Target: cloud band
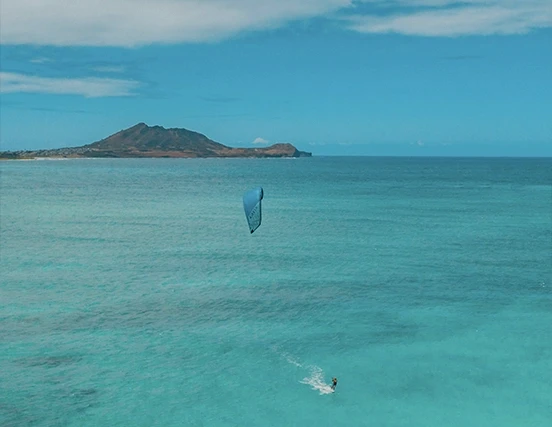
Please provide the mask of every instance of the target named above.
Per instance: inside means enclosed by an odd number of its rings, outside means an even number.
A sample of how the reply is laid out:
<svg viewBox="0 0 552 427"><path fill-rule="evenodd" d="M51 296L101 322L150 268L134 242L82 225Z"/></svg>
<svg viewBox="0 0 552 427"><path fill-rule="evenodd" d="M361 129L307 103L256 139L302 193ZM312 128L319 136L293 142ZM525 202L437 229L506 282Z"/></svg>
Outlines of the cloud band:
<svg viewBox="0 0 552 427"><path fill-rule="evenodd" d="M113 46L128 47L159 43L207 42L224 39L245 31L275 28L296 20L321 17L340 20L349 30L365 33L396 33L421 36L450 36L524 33L533 29L552 26L552 2L548 0L465 0L461 2L449 0L300 0L173 0L104 0L100 8L97 0L81 0L75 3L62 0L3 0L0 33L0 43L13 45L24 44L67 46Z"/></svg>
<svg viewBox="0 0 552 427"><path fill-rule="evenodd" d="M59 78L41 77L9 72L0 72L0 93L10 93L21 92L74 95L78 95L90 98L97 97L132 96L139 85L137 81L119 79L101 78L90 77L84 78Z"/></svg>

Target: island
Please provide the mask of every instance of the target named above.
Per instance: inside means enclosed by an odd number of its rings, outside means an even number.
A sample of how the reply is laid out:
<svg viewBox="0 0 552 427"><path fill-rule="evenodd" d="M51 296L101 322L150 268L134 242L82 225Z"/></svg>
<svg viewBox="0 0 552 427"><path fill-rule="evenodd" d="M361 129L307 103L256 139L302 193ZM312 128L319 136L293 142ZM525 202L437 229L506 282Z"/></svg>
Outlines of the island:
<svg viewBox="0 0 552 427"><path fill-rule="evenodd" d="M257 148L233 148L214 141L200 133L182 128L165 128L161 126L149 126L144 123L139 123L129 128L122 130L104 139L84 146L53 149L18 151L6 151L0 152L0 159L68 158L207 158L211 157L226 158L284 158L311 157L312 153L299 150L290 143L278 143L267 147Z"/></svg>

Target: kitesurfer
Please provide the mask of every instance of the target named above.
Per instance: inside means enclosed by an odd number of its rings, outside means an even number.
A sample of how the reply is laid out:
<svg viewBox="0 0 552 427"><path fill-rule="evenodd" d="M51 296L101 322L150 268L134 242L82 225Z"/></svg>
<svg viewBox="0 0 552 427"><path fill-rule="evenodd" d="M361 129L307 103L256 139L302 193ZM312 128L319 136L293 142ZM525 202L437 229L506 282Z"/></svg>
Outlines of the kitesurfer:
<svg viewBox="0 0 552 427"><path fill-rule="evenodd" d="M334 390L335 390L338 381L336 377L335 376L332 380L332 382L331 389Z"/></svg>

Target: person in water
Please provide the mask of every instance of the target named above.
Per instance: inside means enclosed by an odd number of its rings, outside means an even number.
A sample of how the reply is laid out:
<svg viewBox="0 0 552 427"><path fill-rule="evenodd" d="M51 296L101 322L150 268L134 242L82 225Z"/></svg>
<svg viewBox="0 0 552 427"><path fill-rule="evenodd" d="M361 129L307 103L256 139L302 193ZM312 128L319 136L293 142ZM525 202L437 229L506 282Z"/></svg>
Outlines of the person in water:
<svg viewBox="0 0 552 427"><path fill-rule="evenodd" d="M335 390L335 389L337 385L337 378L334 377L332 380L332 382L331 389L334 390Z"/></svg>

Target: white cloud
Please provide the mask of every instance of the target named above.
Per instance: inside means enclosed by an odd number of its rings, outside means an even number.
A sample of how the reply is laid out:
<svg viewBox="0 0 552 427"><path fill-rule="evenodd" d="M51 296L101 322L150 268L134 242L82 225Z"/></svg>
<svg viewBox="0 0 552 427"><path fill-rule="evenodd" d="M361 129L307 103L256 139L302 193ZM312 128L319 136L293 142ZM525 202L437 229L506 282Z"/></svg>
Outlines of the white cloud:
<svg viewBox="0 0 552 427"><path fill-rule="evenodd" d="M74 95L90 97L131 96L134 90L138 87L139 83L135 81L117 79L88 77L84 78L57 78L43 77L7 72L0 72L0 93L12 93L16 92L39 93Z"/></svg>
<svg viewBox="0 0 552 427"><path fill-rule="evenodd" d="M53 61L51 59L44 57L37 57L39 58L34 58L30 60L31 63L40 64L49 62Z"/></svg>
<svg viewBox="0 0 552 427"><path fill-rule="evenodd" d="M480 3L487 3L495 1L501 1L503 2L508 0L436 0L357 0L356 4L368 3L375 4L381 7L394 7L392 8L403 7L405 8L410 7L438 7L450 5L457 5L461 3L465 4Z"/></svg>
<svg viewBox="0 0 552 427"><path fill-rule="evenodd" d="M407 35L428 36L449 36L503 34L524 34L533 29L552 26L552 0L472 0L460 2L448 0L403 0L394 3L411 7L399 13L388 15L357 15L347 18L351 20L350 28L358 32L371 33L398 33ZM432 7L419 9L419 5ZM381 0L372 0L373 3L380 3Z"/></svg>
<svg viewBox="0 0 552 427"><path fill-rule="evenodd" d="M31 44L69 46L73 45L90 46L135 46L156 43L193 42L216 40L231 36L245 30L254 30L277 27L296 19L302 19L326 14L352 4L352 0L148 0L83 0L70 2L65 0L2 0L2 14L0 30L0 40L2 44Z"/></svg>
<svg viewBox="0 0 552 427"><path fill-rule="evenodd" d="M253 144L268 144L269 142L269 141L263 138L259 137L257 137L253 142Z"/></svg>
<svg viewBox="0 0 552 427"><path fill-rule="evenodd" d="M93 68L94 71L104 73L121 73L125 71L125 67L123 66L98 66Z"/></svg>
<svg viewBox="0 0 552 427"><path fill-rule="evenodd" d="M221 40L245 31L277 28L293 21L315 17L337 18L339 12L344 26L354 31L365 33L396 33L421 36L447 36L525 33L536 28L552 26L552 0L259 0L82 0L70 2L65 0L2 0L0 34L0 44L24 44L67 46L114 46L131 47L159 43L203 42Z"/></svg>

